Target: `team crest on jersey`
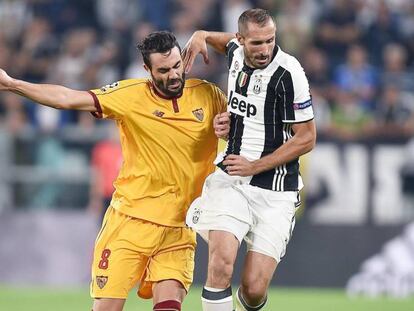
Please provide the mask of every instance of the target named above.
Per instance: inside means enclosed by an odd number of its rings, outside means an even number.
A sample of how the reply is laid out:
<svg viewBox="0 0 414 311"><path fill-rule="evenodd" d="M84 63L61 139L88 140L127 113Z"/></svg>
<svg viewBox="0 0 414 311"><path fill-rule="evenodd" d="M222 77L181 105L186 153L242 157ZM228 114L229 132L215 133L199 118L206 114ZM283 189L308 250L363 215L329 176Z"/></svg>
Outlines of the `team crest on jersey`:
<svg viewBox="0 0 414 311"><path fill-rule="evenodd" d="M200 109L193 110L192 112L195 117L200 121L203 121L204 117L204 112L202 108L198 108Z"/></svg>
<svg viewBox="0 0 414 311"><path fill-rule="evenodd" d="M262 86L262 81L261 77L257 77L254 83L253 90L253 91L255 94L259 94L261 92Z"/></svg>
<svg viewBox="0 0 414 311"><path fill-rule="evenodd" d="M165 113L161 111L157 110L156 109L153 113L153 115L157 116L158 117L162 118Z"/></svg>
<svg viewBox="0 0 414 311"><path fill-rule="evenodd" d="M108 277L106 276L97 276L96 278L96 282L99 288L102 289L106 284L108 280Z"/></svg>
<svg viewBox="0 0 414 311"><path fill-rule="evenodd" d="M246 86L245 85L248 79L248 75L244 72L241 72L239 76L238 83L240 87Z"/></svg>
<svg viewBox="0 0 414 311"><path fill-rule="evenodd" d="M192 222L195 224L197 224L199 220L201 212L197 207L194 211L192 219Z"/></svg>
<svg viewBox="0 0 414 311"><path fill-rule="evenodd" d="M114 82L114 83L106 85L100 88L102 89L99 89L103 92L105 92L109 90L109 89L113 89L119 86L119 82Z"/></svg>

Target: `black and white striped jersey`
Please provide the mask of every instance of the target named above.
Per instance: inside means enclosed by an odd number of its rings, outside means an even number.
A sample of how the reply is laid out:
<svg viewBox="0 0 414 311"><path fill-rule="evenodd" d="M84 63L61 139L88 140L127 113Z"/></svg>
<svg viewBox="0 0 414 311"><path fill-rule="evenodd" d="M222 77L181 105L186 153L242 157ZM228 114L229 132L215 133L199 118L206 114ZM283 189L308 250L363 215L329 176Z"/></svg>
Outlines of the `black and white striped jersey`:
<svg viewBox="0 0 414 311"><path fill-rule="evenodd" d="M293 136L292 124L309 121L314 118L309 85L303 69L298 61L292 56L284 52L276 45L271 63L265 69L254 69L245 65L243 48L235 38L228 43L226 52L228 61L229 72L228 83L228 110L231 114L231 123L229 137L225 151L218 156L215 163L221 168L226 170L222 162L225 156L229 154L241 155L250 161L258 159L273 152ZM253 176L249 184L274 191L299 191L303 186L299 171L299 158L271 170Z"/></svg>

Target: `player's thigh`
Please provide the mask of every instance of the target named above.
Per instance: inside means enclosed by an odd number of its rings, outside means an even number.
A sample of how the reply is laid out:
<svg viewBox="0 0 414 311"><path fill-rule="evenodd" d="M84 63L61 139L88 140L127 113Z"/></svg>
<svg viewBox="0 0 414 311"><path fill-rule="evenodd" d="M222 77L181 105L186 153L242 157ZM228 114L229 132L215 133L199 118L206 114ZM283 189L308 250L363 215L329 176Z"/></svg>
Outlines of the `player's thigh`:
<svg viewBox="0 0 414 311"><path fill-rule="evenodd" d="M243 267L242 274L242 278L241 283L245 291L250 292L254 295L264 296L266 292L275 271L277 266L276 260L272 257L259 253L253 251L249 251L246 255Z"/></svg>
<svg viewBox="0 0 414 311"><path fill-rule="evenodd" d="M248 200L238 186L241 180L236 177L230 176L219 170L210 175L204 186L202 196L198 198L192 203L188 212L186 221L188 225L195 230L207 241L209 240L209 231L224 231L229 232L236 236L241 243L248 230L251 221L251 217L248 206Z"/></svg>
<svg viewBox="0 0 414 311"><path fill-rule="evenodd" d="M223 263L229 263L234 264L235 258L236 258L238 249L240 245L240 242L234 234L230 232L219 230L213 230L209 232L209 241L208 245L209 249L209 261L215 260L219 261L217 264L219 265ZM225 261L221 263L220 261Z"/></svg>
<svg viewBox="0 0 414 311"><path fill-rule="evenodd" d="M152 290L156 284L160 284L164 281L169 280L174 280L182 285L185 291L188 292L193 281L194 267L194 256L196 244L195 232L188 228L170 228L166 227L161 241L160 239L159 251L150 258L145 274L140 284L138 295L143 298L151 298L155 294ZM163 296L170 294L163 292L164 285L158 288L158 294ZM174 295L180 294L181 290L174 290Z"/></svg>
<svg viewBox="0 0 414 311"><path fill-rule="evenodd" d="M135 285L142 275L147 265L148 260L148 256L140 252L138 247L136 241L130 240L132 236L137 237L136 231L142 234L141 239L137 238L142 243L146 228L141 225L139 221L116 211L112 208L108 212L95 244L94 255L92 266L91 297L96 298L112 298L125 299L131 288Z"/></svg>
<svg viewBox="0 0 414 311"><path fill-rule="evenodd" d="M187 219L186 219L188 226L196 225L203 222L205 218L215 218L218 214L229 215L247 221L250 219L247 207L247 203L242 191L238 189L238 185L244 182L244 177L234 176L229 175L220 170L219 170L208 176L204 184L202 195L191 204Z"/></svg>
<svg viewBox="0 0 414 311"><path fill-rule="evenodd" d="M97 298L96 298L93 303L92 311L122 311L125 301L125 299L102 298L101 299Z"/></svg>
<svg viewBox="0 0 414 311"><path fill-rule="evenodd" d="M266 255L273 258L279 263L286 251L286 247L291 237L295 223L296 197L296 193L278 193L271 191L260 189L255 189L252 193L252 203L251 208L255 216L254 224L245 238L248 251L252 251Z"/></svg>
<svg viewBox="0 0 414 311"><path fill-rule="evenodd" d="M176 280L164 280L153 284L152 293L153 291L153 301L154 305L160 302L171 300L179 301L181 303L184 299L187 293L187 292L182 283Z"/></svg>
<svg viewBox="0 0 414 311"><path fill-rule="evenodd" d="M129 291L134 287L144 273L148 261L148 257L138 254L135 250L125 249L124 247L111 244L104 249L98 248L96 249L92 266L92 279L90 289L92 298L112 298L125 299L128 295Z"/></svg>

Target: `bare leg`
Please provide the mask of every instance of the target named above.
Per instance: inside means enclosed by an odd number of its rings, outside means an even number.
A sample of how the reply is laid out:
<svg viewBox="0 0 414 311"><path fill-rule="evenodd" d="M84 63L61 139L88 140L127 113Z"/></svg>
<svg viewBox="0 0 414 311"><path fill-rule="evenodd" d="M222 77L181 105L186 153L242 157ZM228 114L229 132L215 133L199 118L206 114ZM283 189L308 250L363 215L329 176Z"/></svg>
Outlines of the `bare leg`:
<svg viewBox="0 0 414 311"><path fill-rule="evenodd" d="M277 263L275 259L269 256L259 253L253 251L249 251L246 256L242 274L242 278L240 290L241 291L238 296L238 303L243 305L243 303L250 307L258 307L265 304L267 296L267 291L271 280L277 266ZM239 306L238 310L249 310L245 307Z"/></svg>
<svg viewBox="0 0 414 311"><path fill-rule="evenodd" d="M239 246L239 242L235 236L231 233L223 231L210 231L209 236L209 256L208 273L206 286L211 287L224 289L230 286L231 279L233 272L233 268Z"/></svg>
<svg viewBox="0 0 414 311"><path fill-rule="evenodd" d="M230 287L234 264L239 246L239 242L233 234L223 231L210 231L209 236L209 260L207 281L202 294L202 303L203 311L229 311L233 310L232 292Z"/></svg>
<svg viewBox="0 0 414 311"><path fill-rule="evenodd" d="M93 307L92 311L122 311L126 299L101 298L95 298L94 300Z"/></svg>
<svg viewBox="0 0 414 311"><path fill-rule="evenodd" d="M153 301L154 305L160 302L170 300L174 300L182 303L186 295L186 291L181 283L175 280L163 280L153 285Z"/></svg>

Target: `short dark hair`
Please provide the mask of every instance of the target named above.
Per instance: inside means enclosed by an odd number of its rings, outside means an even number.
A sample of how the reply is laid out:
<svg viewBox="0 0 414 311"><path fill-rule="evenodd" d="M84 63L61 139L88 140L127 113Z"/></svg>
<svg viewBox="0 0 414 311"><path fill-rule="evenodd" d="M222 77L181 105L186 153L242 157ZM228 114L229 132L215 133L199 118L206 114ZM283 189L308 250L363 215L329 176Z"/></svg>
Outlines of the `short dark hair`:
<svg viewBox="0 0 414 311"><path fill-rule="evenodd" d="M178 47L181 53L181 49L175 37L171 32L167 31L157 31L151 33L147 36L139 43L138 42L137 47L141 52L144 63L151 69L150 55L154 53L166 53L173 49L174 47Z"/></svg>
<svg viewBox="0 0 414 311"><path fill-rule="evenodd" d="M275 23L274 19L273 18L267 10L258 8L253 8L255 9L250 9L243 12L240 16L238 20L238 29L239 33L241 33L245 31L247 26L247 23L250 22L263 26L269 21L269 19L273 21Z"/></svg>

